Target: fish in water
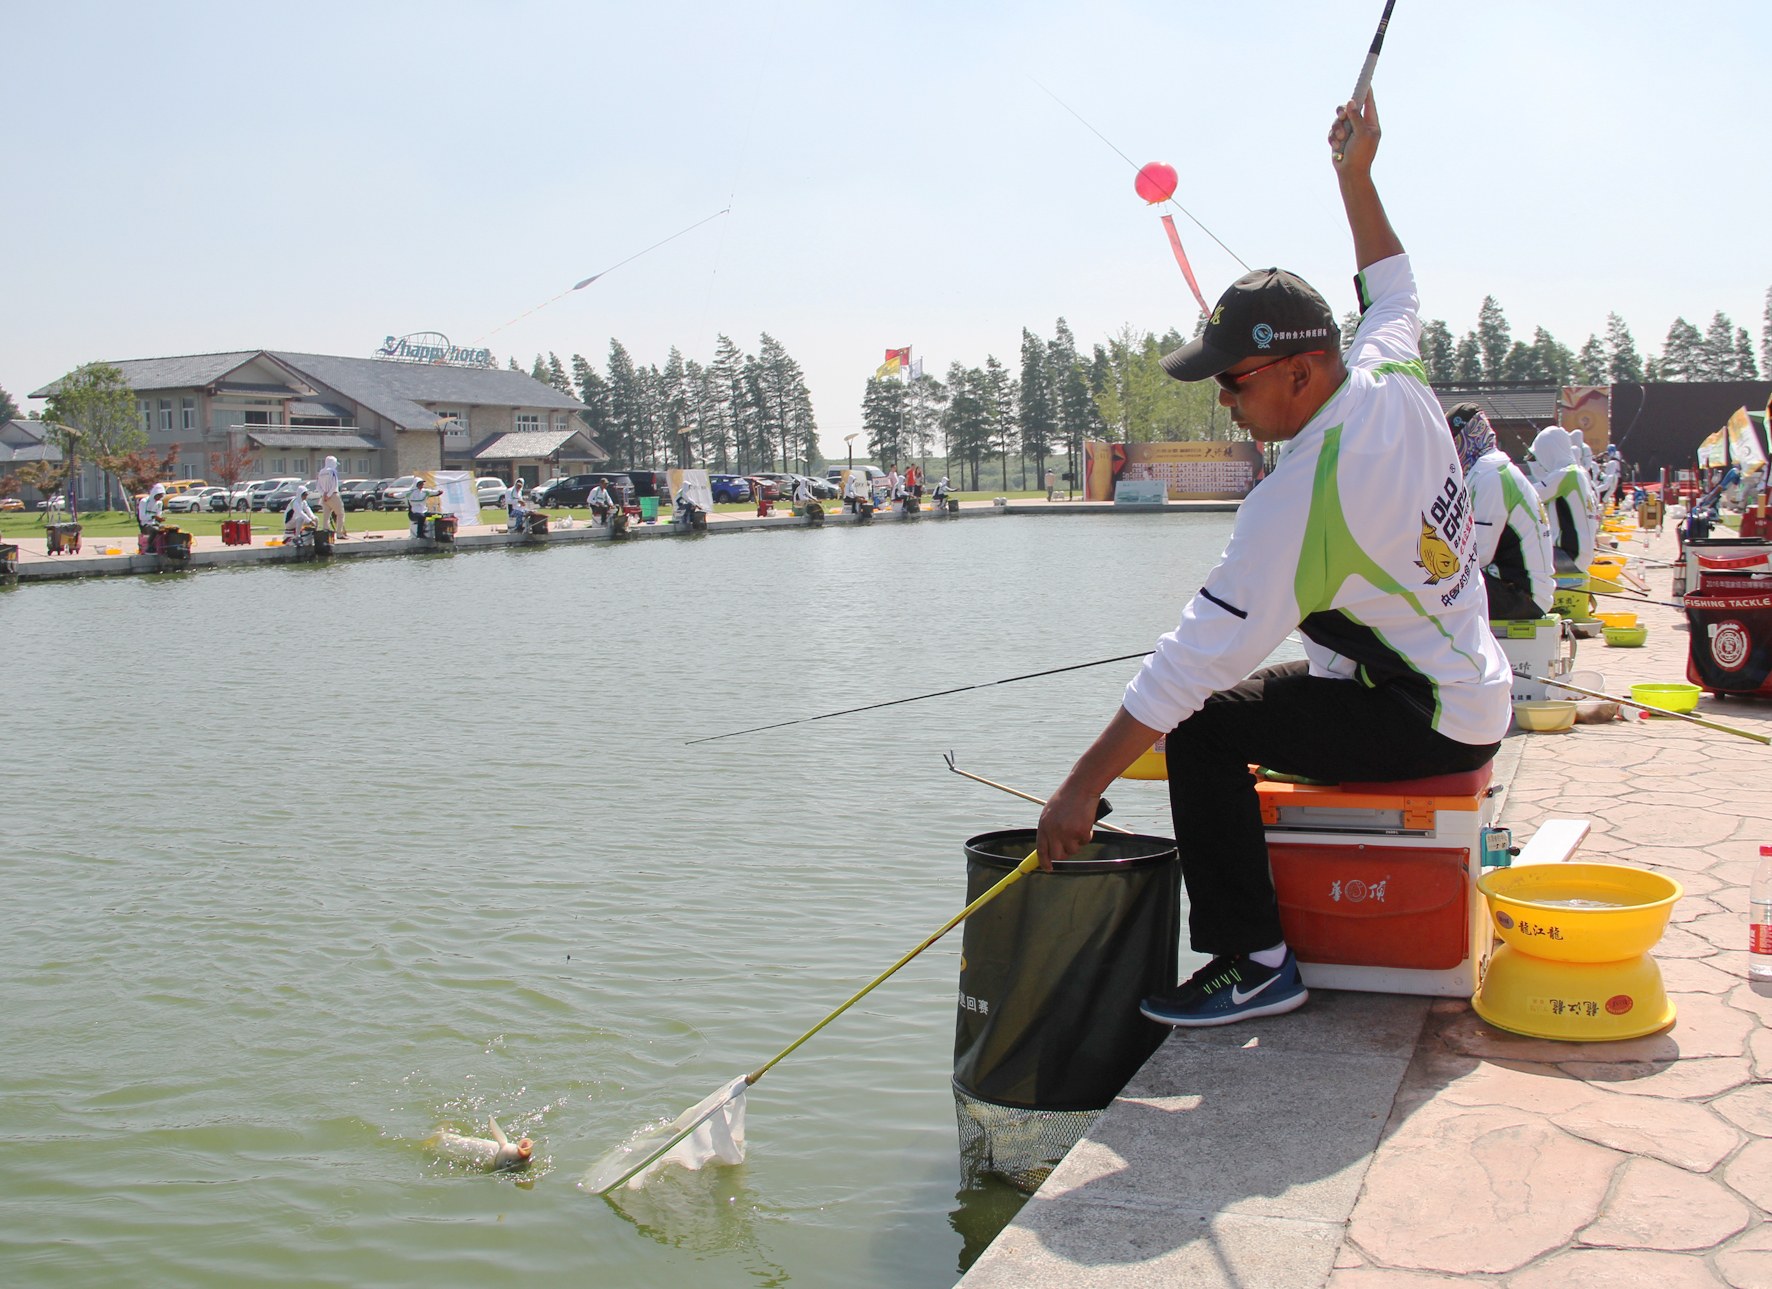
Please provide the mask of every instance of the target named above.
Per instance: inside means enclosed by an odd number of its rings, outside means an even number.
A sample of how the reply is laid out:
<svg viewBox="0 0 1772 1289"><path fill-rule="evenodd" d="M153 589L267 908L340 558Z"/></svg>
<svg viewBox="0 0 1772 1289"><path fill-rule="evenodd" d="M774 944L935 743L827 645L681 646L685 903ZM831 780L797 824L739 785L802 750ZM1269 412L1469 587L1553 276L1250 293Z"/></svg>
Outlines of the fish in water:
<svg viewBox="0 0 1772 1289"><path fill-rule="evenodd" d="M423 1144L451 1162L464 1164L486 1171L518 1170L527 1168L533 1153L533 1143L527 1136L514 1143L510 1141L492 1116L487 1119L492 1138L461 1135L448 1128L441 1129Z"/></svg>

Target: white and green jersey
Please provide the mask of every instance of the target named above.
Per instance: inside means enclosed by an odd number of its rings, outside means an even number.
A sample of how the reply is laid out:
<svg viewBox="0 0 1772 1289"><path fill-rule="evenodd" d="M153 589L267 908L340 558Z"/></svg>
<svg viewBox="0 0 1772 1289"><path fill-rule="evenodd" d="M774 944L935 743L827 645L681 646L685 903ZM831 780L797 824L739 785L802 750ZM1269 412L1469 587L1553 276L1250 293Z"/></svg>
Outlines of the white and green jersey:
<svg viewBox="0 0 1772 1289"><path fill-rule="evenodd" d="M1586 570L1593 561L1600 516L1597 494L1575 456L1566 432L1554 425L1539 431L1531 447L1533 481L1546 512L1554 547L1568 558L1577 569Z"/></svg>
<svg viewBox="0 0 1772 1289"><path fill-rule="evenodd" d="M1465 477L1475 522L1476 558L1479 568L1494 569L1499 579L1526 592L1535 604L1548 611L1554 598L1555 582L1551 530L1536 488L1506 454L1497 448L1480 456Z"/></svg>
<svg viewBox="0 0 1772 1289"><path fill-rule="evenodd" d="M1170 730L1200 708L1210 694L1238 683L1263 662L1295 627L1304 635L1312 673L1393 689L1430 719L1433 729L1459 742L1480 746L1501 740L1510 722L1511 673L1487 623L1487 599L1475 555L1473 518L1457 453L1419 359L1416 290L1408 258L1400 254L1371 265L1358 280L1364 315L1347 357L1348 377L1282 452L1275 470L1243 501L1224 557L1124 692L1123 706L1133 718L1154 729Z"/></svg>

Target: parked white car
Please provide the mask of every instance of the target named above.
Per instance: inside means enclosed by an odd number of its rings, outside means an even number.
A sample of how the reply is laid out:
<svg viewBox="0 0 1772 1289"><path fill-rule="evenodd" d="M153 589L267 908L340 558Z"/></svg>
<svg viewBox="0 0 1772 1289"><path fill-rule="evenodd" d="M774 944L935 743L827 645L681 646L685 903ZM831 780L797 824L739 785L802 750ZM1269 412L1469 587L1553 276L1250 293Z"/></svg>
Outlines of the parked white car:
<svg viewBox="0 0 1772 1289"><path fill-rule="evenodd" d="M198 489L189 489L166 498L165 509L173 513L198 513L222 509L226 502L215 500L228 498L230 494L227 489L219 487L206 487Z"/></svg>
<svg viewBox="0 0 1772 1289"><path fill-rule="evenodd" d="M478 503L482 506L495 506L501 504L508 486L505 480L490 476L476 478L476 492Z"/></svg>
<svg viewBox="0 0 1772 1289"><path fill-rule="evenodd" d="M235 485L230 497L229 509L235 511L248 510L250 506L250 494L252 489L261 487L267 482L263 480L253 480L239 483Z"/></svg>

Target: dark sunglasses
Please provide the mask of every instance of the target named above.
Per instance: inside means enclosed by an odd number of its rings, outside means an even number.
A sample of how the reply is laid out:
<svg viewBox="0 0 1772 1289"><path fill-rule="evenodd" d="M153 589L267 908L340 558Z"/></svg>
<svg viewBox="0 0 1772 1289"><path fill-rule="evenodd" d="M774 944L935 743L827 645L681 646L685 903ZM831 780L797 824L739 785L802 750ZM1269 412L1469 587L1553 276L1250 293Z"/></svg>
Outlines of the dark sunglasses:
<svg viewBox="0 0 1772 1289"><path fill-rule="evenodd" d="M1257 375L1291 358L1303 356L1320 355L1326 351L1318 350L1284 355L1249 371L1235 374L1225 373L1216 374L1213 379L1227 392L1235 392L1247 381Z"/></svg>

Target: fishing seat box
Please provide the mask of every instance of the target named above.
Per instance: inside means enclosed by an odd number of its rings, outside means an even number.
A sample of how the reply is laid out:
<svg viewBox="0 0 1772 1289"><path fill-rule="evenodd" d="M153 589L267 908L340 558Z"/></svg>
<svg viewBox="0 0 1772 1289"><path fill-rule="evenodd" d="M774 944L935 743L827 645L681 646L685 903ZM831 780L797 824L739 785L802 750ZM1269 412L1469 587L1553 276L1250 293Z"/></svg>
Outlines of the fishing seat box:
<svg viewBox="0 0 1772 1289"><path fill-rule="evenodd" d="M1391 783L1317 786L1258 780L1257 787L1283 929L1307 987L1468 998L1476 992L1493 943L1485 902L1476 884L1482 870L1485 831L1494 821L1489 766L1467 773Z"/></svg>
<svg viewBox="0 0 1772 1289"><path fill-rule="evenodd" d="M1731 574L1702 568L1698 586L1682 597L1689 628L1686 679L1715 695L1772 697L1772 572Z"/></svg>
<svg viewBox="0 0 1772 1289"><path fill-rule="evenodd" d="M1556 680L1567 674L1573 666L1573 639L1563 618L1554 615L1539 619L1511 620L1491 620L1491 630L1508 661L1513 674L1512 695L1514 700L1541 701L1554 696L1547 692L1547 686L1533 681L1533 676Z"/></svg>

